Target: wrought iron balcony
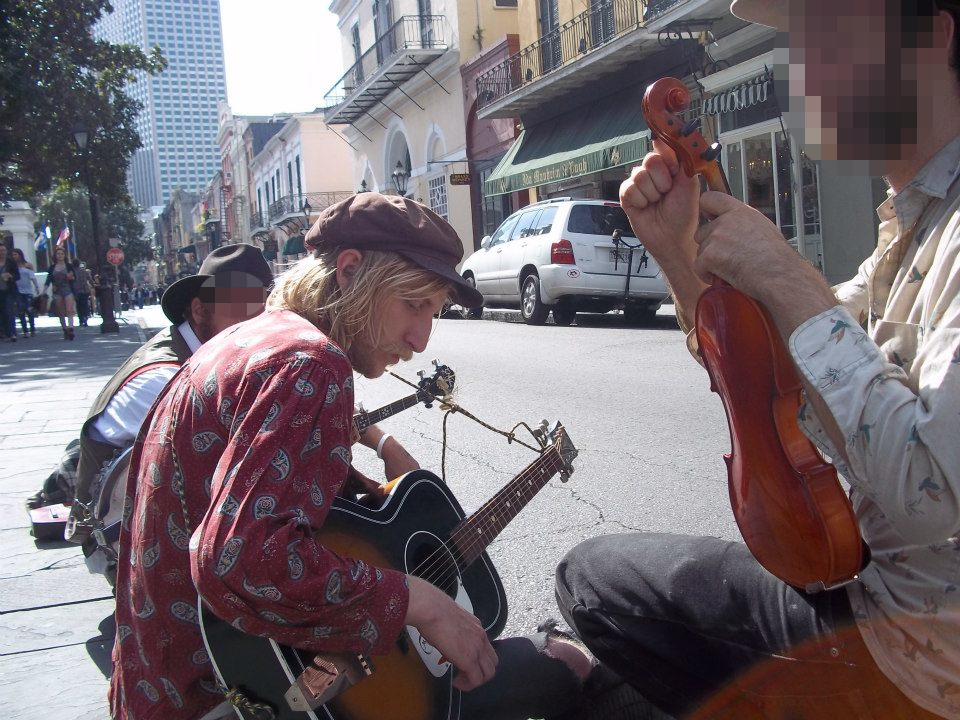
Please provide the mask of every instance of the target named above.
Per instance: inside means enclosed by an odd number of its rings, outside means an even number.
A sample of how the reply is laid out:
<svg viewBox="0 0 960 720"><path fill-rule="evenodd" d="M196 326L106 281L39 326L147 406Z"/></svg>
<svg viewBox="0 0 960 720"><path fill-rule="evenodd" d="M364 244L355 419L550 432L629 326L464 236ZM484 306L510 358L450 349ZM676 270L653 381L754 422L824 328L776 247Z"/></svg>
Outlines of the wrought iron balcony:
<svg viewBox="0 0 960 720"><path fill-rule="evenodd" d="M268 231L270 226L266 213L256 209L251 211L250 216L250 231L252 235L254 235Z"/></svg>
<svg viewBox="0 0 960 720"><path fill-rule="evenodd" d="M647 5L643 0L607 0L570 20L477 78L478 101L477 106L478 111L496 103L511 93L563 67L575 62L617 39L644 26L644 12ZM668 0L675 3L681 0Z"/></svg>
<svg viewBox="0 0 960 720"><path fill-rule="evenodd" d="M402 17L387 30L336 83L325 95L324 121L328 123L353 123L372 106L400 87L446 51L447 45L443 35L445 16L410 15Z"/></svg>
<svg viewBox="0 0 960 720"><path fill-rule="evenodd" d="M272 224L289 215L303 215L304 204L309 204L311 214L317 214L331 205L351 197L354 193L350 191L328 191L296 194L285 196L270 205L268 209L268 217Z"/></svg>

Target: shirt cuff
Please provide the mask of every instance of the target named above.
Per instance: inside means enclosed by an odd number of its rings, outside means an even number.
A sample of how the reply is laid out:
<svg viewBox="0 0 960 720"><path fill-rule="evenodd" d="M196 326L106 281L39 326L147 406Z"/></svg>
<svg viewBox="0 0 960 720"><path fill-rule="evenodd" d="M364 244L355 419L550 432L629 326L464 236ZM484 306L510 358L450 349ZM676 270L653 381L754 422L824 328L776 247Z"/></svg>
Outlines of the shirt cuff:
<svg viewBox="0 0 960 720"><path fill-rule="evenodd" d="M826 400L831 388L862 365L882 360L877 349L870 340L867 334L847 310L841 306L835 306L803 322L789 337L789 350L798 368L810 384L822 394Z"/></svg>

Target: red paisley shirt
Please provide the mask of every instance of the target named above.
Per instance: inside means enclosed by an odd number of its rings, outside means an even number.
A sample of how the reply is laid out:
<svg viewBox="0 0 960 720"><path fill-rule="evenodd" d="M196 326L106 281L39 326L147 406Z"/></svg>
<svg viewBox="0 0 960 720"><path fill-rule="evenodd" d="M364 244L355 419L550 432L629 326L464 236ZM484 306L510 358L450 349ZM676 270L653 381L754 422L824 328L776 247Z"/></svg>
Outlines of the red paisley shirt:
<svg viewBox="0 0 960 720"><path fill-rule="evenodd" d="M216 614L247 632L270 636L281 643L318 651L385 652L401 632L409 598L404 574L331 553L313 539L344 481L351 458L351 423L354 404L352 369L344 353L302 317L287 311L270 311L221 333L202 347L171 381L146 420L134 453L122 527L110 702L113 717L133 720L199 718L223 700L200 635L197 610L197 591ZM182 477L189 523L175 485Z"/></svg>

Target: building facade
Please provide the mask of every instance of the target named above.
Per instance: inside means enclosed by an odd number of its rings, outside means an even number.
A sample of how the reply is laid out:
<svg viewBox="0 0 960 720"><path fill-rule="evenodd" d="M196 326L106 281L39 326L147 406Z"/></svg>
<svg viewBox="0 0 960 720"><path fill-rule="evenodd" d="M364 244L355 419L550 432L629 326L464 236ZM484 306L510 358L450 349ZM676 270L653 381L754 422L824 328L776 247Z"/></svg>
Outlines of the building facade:
<svg viewBox="0 0 960 720"><path fill-rule="evenodd" d="M303 237L307 228L326 207L349 197L354 193L354 159L352 149L336 127L327 125L320 112L290 115L280 124L250 123L244 133L245 143L250 155L247 161L249 182L247 203L253 210L250 219L250 240L263 248L266 258L276 264L275 270L279 270L304 255Z"/></svg>
<svg viewBox="0 0 960 720"><path fill-rule="evenodd" d="M329 8L339 17L345 74L326 95L325 121L344 125L343 134L354 149L355 171L352 188L402 194L423 202L450 222L464 241L466 255L474 249L474 216L470 185L472 169L467 150L465 104L460 66L464 61L516 32L516 0L376 0L371 3L335 0Z"/></svg>
<svg viewBox="0 0 960 720"><path fill-rule="evenodd" d="M135 124L143 145L133 156L128 173L128 186L133 199L143 207L166 205L175 187L196 192L204 187L212 175L220 169L220 156L217 141L218 120L217 103L226 97L226 88L219 0L113 0L114 12L103 16L95 28L95 35L111 42L132 44L148 52L155 44L160 47L169 65L164 71L154 76L138 73L130 89L131 95L143 105Z"/></svg>
<svg viewBox="0 0 960 720"><path fill-rule="evenodd" d="M722 144L722 160L734 195L767 215L792 245L834 283L850 276L876 243L874 207L882 200L882 185L865 178L840 178L834 170L808 158L780 123L781 114L773 88L774 30L741 21L729 14L729 0L591 0L586 9L554 0L519 0L519 51L476 76L477 117L481 120L520 118L520 135L483 183L485 202L520 192L520 202L563 196L617 200L620 184L650 149L650 134L640 108L646 86L663 76L679 77L690 91L692 101L685 120L700 119L702 133Z"/></svg>

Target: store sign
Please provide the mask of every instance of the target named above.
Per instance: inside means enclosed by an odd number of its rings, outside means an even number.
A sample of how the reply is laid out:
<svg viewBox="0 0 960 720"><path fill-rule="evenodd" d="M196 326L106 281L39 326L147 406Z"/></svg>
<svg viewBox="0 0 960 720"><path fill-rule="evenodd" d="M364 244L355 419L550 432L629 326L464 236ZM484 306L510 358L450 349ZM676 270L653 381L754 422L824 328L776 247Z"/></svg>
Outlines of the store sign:
<svg viewBox="0 0 960 720"><path fill-rule="evenodd" d="M471 177L469 173L451 173L449 176L450 185L470 185L471 181Z"/></svg>
<svg viewBox="0 0 960 720"><path fill-rule="evenodd" d="M765 103L768 99L772 90L773 79L771 73L764 73L742 84L721 92L704 101L703 108L703 113L717 115L723 113L734 112Z"/></svg>
<svg viewBox="0 0 960 720"><path fill-rule="evenodd" d="M278 253L278 241L273 238L268 238L263 240L263 250L268 252Z"/></svg>

